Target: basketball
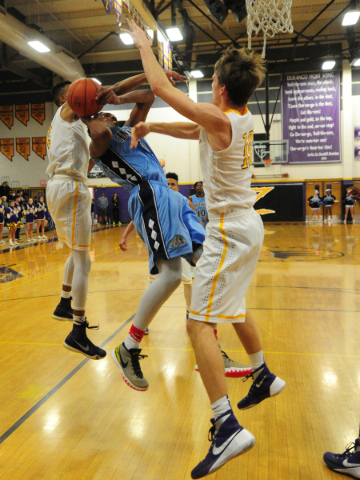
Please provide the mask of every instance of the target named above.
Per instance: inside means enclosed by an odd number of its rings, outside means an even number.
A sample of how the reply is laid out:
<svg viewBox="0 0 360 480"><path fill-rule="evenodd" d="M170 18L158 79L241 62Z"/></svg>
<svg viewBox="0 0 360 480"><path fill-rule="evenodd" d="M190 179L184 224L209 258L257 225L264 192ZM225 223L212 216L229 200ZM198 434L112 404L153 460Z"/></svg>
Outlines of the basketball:
<svg viewBox="0 0 360 480"><path fill-rule="evenodd" d="M68 95L68 103L71 109L78 115L82 117L86 117L91 116L95 114L99 111L101 107L96 100L96 96L100 86L97 82L91 79L87 78L82 78L75 81L69 86Z"/></svg>

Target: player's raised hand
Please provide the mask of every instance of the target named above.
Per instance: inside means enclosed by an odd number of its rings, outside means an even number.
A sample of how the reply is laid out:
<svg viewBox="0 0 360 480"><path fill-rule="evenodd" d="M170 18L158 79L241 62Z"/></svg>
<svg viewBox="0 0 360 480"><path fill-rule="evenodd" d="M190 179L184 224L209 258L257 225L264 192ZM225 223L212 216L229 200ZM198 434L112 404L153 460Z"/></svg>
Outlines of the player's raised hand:
<svg viewBox="0 0 360 480"><path fill-rule="evenodd" d="M119 244L120 248L122 251L126 251L128 250L127 245L127 241L126 237L122 237L120 242Z"/></svg>
<svg viewBox="0 0 360 480"><path fill-rule="evenodd" d="M138 141L145 137L149 132L150 134L150 125L144 122L140 122L132 128L131 137L132 135L130 146L131 149L137 147Z"/></svg>
<svg viewBox="0 0 360 480"><path fill-rule="evenodd" d="M175 81L173 80L177 80L182 82L185 83L187 79L187 77L183 75L181 75L177 72L174 71L164 70L164 72L172 85L175 85Z"/></svg>
<svg viewBox="0 0 360 480"><path fill-rule="evenodd" d="M103 106L107 104L111 104L118 105L120 104L120 101L118 97L114 92L111 87L106 88L101 86L97 94L96 99L98 101L99 105Z"/></svg>
<svg viewBox="0 0 360 480"><path fill-rule="evenodd" d="M357 200L360 200L360 188L358 187L353 186L347 189L347 195L350 195Z"/></svg>
<svg viewBox="0 0 360 480"><path fill-rule="evenodd" d="M147 36L147 35L132 19L126 18L126 20L130 29L130 31L129 31L125 29L120 29L123 31L130 34L132 37L134 41L136 47L140 48L143 46L152 45L152 39Z"/></svg>

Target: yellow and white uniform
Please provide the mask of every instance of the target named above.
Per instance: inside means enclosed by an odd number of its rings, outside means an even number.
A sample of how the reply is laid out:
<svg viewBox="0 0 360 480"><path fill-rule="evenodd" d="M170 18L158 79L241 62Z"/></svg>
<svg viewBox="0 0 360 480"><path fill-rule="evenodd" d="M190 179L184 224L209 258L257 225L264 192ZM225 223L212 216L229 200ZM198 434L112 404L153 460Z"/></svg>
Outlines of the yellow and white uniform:
<svg viewBox="0 0 360 480"><path fill-rule="evenodd" d="M60 114L62 107L60 107L56 113L50 127L47 140L49 165L46 172L50 177L47 188L47 202L50 213L55 223L59 239L63 240L71 249L80 250L86 250L90 249L91 231L91 195L87 186L87 174L90 156L87 137L81 119L70 123L61 118Z"/></svg>
<svg viewBox="0 0 360 480"><path fill-rule="evenodd" d="M230 146L223 151L212 151L204 128L200 132L200 159L209 218L202 255L197 263L190 313L190 318L211 323L229 323L244 322L246 313L245 295L254 274L263 241L264 231L261 217L252 209L257 194L251 190L251 180L252 146L254 125L252 116L246 107L243 115L234 110L225 113L231 122L232 138Z"/></svg>

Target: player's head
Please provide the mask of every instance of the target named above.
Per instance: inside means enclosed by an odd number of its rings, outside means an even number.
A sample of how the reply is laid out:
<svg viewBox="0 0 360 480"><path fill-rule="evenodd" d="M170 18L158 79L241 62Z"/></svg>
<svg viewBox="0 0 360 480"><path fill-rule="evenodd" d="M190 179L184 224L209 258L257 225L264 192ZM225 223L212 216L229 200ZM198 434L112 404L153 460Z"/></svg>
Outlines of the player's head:
<svg viewBox="0 0 360 480"><path fill-rule="evenodd" d="M261 56L245 48L237 49L233 47L229 47L215 65L212 88L213 94L212 104L219 106L222 97L229 103L235 106L245 106L253 93L260 86L264 79L266 70L264 61Z"/></svg>
<svg viewBox="0 0 360 480"><path fill-rule="evenodd" d="M60 82L59 82L53 86L51 90L51 94L53 99L53 102L59 107L66 103L67 99L68 92L69 86L72 82L65 80Z"/></svg>
<svg viewBox="0 0 360 480"><path fill-rule="evenodd" d="M201 181L197 181L196 183L195 181L194 188L196 193L198 193L202 194L203 192L203 182Z"/></svg>
<svg viewBox="0 0 360 480"><path fill-rule="evenodd" d="M99 112L93 116L93 118L101 121L104 123L109 127L116 126L118 126L118 122L116 116L110 113L103 112Z"/></svg>
<svg viewBox="0 0 360 480"><path fill-rule="evenodd" d="M175 191L179 191L178 180L178 176L177 174L173 172L170 172L166 174L167 181L169 188Z"/></svg>

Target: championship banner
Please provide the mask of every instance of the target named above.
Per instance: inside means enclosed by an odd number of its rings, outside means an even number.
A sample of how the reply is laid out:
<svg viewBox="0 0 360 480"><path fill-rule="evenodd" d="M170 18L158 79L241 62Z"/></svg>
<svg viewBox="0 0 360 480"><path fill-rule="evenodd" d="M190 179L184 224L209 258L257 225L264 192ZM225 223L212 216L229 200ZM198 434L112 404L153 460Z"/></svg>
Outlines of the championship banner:
<svg viewBox="0 0 360 480"><path fill-rule="evenodd" d="M22 123L26 126L27 126L27 122L29 121L29 104L25 104L23 105L15 105L15 117Z"/></svg>
<svg viewBox="0 0 360 480"><path fill-rule="evenodd" d="M112 8L113 0L102 0L102 2L105 8L106 13L109 14L111 13Z"/></svg>
<svg viewBox="0 0 360 480"><path fill-rule="evenodd" d="M14 139L10 138L6 138L8 139L0 139L0 150L3 155L5 155L11 162L14 155Z"/></svg>
<svg viewBox="0 0 360 480"><path fill-rule="evenodd" d="M114 0L114 8L116 23L119 25L117 26L121 26L122 20L122 0Z"/></svg>
<svg viewBox="0 0 360 480"><path fill-rule="evenodd" d="M28 158L30 154L30 138L16 138L16 151L24 158L28 161Z"/></svg>
<svg viewBox="0 0 360 480"><path fill-rule="evenodd" d="M5 106L0 106L0 119L10 130L13 125L14 121L13 114L13 105L7 105Z"/></svg>
<svg viewBox="0 0 360 480"><path fill-rule="evenodd" d="M45 118L45 103L41 103L39 104L31 104L31 115L36 121L42 125Z"/></svg>
<svg viewBox="0 0 360 480"><path fill-rule="evenodd" d="M33 137L32 140L32 149L38 156L44 160L46 155L46 137Z"/></svg>
<svg viewBox="0 0 360 480"><path fill-rule="evenodd" d="M285 75L282 91L283 138L289 140L289 164L336 163L341 163L340 142L340 72L317 72L304 74Z"/></svg>

